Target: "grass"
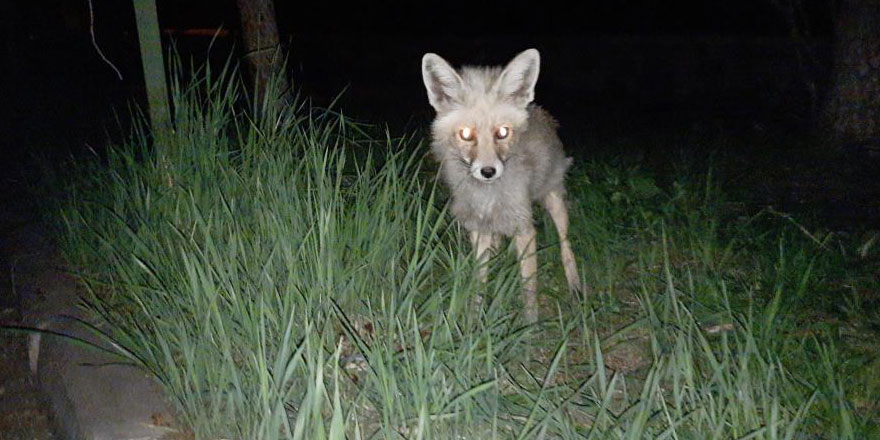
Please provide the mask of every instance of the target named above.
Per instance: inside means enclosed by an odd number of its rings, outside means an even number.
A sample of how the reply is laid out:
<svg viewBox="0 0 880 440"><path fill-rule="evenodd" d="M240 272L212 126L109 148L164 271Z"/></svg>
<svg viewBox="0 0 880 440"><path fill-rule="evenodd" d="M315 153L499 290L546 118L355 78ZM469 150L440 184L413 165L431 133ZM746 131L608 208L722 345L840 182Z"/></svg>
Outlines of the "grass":
<svg viewBox="0 0 880 440"><path fill-rule="evenodd" d="M776 211L748 212L727 201L712 172L683 170L663 185L639 168L598 160L578 163L569 181L573 241L589 291L579 298L566 293L549 220L540 216L541 323L524 327L513 251L503 252L490 261L490 281L479 284L464 234L445 212L443 188L437 186L418 139L373 136L336 113L264 105L259 112L241 113L237 77L227 70L198 72L190 84L174 83L175 131L149 134L141 128L98 160L78 163L60 204L62 249L83 285L83 303L125 358L151 373L174 401L182 427L199 439L451 439L482 438L545 439L868 438L876 436L878 389L875 335L878 316L871 309L875 281L849 257L875 258L874 242L813 230ZM858 327L849 333L868 342L861 347L842 332L845 326Z"/></svg>

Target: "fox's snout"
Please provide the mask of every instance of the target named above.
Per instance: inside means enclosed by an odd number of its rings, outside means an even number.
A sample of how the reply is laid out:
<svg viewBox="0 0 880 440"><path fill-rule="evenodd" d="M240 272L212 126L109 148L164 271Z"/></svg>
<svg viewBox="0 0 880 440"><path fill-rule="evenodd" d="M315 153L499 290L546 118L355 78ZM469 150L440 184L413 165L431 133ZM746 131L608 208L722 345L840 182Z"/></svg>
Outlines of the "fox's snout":
<svg viewBox="0 0 880 440"><path fill-rule="evenodd" d="M490 182L500 178L504 170L504 164L497 156L494 160L486 161L476 160L471 163L470 172L471 176L478 180L486 182Z"/></svg>

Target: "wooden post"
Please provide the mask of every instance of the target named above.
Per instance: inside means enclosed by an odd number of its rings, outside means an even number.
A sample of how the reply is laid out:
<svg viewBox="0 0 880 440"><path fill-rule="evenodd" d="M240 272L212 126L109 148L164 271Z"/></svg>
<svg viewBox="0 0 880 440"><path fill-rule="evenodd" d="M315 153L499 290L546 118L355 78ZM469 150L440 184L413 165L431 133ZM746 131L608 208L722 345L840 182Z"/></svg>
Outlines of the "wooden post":
<svg viewBox="0 0 880 440"><path fill-rule="evenodd" d="M148 102L149 114L154 138L160 131L170 128L170 113L166 80L164 59L160 36L155 0L133 0L136 18L141 57Z"/></svg>

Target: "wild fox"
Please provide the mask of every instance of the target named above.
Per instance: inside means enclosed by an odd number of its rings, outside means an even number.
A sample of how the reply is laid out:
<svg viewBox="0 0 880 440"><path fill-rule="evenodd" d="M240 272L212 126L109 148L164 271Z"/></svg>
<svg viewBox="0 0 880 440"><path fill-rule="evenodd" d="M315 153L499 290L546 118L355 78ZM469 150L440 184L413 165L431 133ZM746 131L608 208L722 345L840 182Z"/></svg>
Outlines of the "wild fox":
<svg viewBox="0 0 880 440"><path fill-rule="evenodd" d="M566 157L557 134L557 123L545 110L532 103L540 66L540 54L535 48L519 53L506 67L464 67L458 71L437 54L427 53L422 60L422 73L429 100L437 114L432 126L432 153L441 164L441 176L451 191L451 212L468 232L478 258L483 261L500 240L500 236L514 237L520 260L526 321L537 321L536 288L536 236L532 215L533 201L541 201L554 221L560 239L561 257L570 291L579 291L581 286L576 263L567 235L569 220L564 198L564 177L572 159ZM479 275L485 280L485 266Z"/></svg>

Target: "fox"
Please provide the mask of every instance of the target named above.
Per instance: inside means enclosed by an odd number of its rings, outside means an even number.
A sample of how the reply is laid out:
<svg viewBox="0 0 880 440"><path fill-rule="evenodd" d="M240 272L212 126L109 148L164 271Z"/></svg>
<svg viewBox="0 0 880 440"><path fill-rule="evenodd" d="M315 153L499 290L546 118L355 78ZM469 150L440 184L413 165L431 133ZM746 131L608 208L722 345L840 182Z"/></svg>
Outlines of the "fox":
<svg viewBox="0 0 880 440"><path fill-rule="evenodd" d="M582 288L575 258L568 238L569 216L566 204L564 180L573 159L566 156L558 132L558 123L547 111L533 102L540 69L540 55L538 49L528 49L518 54L505 66L464 66L457 70L436 53L426 53L422 59L422 75L429 102L436 112L431 128L431 154L439 163L439 175L450 191L450 212L466 231L480 265L479 277L486 282L485 262L503 238L513 238L519 259L525 320L531 324L537 321L537 278L536 236L532 208L535 203L542 204L554 222L559 237L561 258L569 290L578 293Z"/></svg>

